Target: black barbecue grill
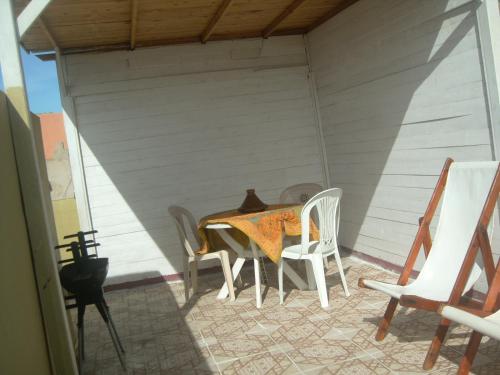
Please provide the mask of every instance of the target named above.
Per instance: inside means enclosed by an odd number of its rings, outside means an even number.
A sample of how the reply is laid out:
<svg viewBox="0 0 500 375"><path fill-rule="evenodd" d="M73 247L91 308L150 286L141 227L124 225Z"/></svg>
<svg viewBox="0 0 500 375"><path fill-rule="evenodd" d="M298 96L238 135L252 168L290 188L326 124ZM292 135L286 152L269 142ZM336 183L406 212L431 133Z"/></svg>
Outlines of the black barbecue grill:
<svg viewBox="0 0 500 375"><path fill-rule="evenodd" d="M102 287L107 275L109 264L108 258L98 258L96 250L94 254L88 254L88 248L96 248L101 245L91 240L86 240L85 236L91 234L97 233L97 231L81 232L63 237L66 239L76 238L78 241L56 246L56 249L64 249L72 253L73 259L63 260L58 263L65 264L59 271L60 280L64 289L71 294L64 299L68 301L74 299L76 303L66 305L66 309L77 308L78 312L78 319L77 323L78 329L78 368L81 373L81 363L85 359L84 346L84 316L87 305L95 305L106 324L122 367L125 371L125 362L122 355L125 352L118 335L109 311L109 308L104 298Z"/></svg>

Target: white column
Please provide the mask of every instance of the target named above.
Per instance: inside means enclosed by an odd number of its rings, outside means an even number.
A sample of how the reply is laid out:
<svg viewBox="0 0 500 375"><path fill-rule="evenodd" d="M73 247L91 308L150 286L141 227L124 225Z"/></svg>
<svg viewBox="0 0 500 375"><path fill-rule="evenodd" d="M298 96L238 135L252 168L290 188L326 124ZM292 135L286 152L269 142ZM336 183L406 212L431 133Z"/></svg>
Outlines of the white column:
<svg viewBox="0 0 500 375"><path fill-rule="evenodd" d="M317 138L322 160L323 178L324 179L323 186L325 188L331 188L330 170L329 170L327 154L324 135L320 105L316 83L316 80L312 68L309 50L309 44L307 35L303 35L308 67L307 77L315 118Z"/></svg>
<svg viewBox="0 0 500 375"><path fill-rule="evenodd" d="M61 56L59 50L56 48L56 63L60 89L62 108L63 106L63 116L65 131L67 139L72 178L80 227L81 231L89 231L94 229L91 215L82 156L79 131L78 130L77 116L73 98L70 94L66 77L65 62L64 56Z"/></svg>
<svg viewBox="0 0 500 375"><path fill-rule="evenodd" d="M480 49L485 87L486 94L488 115L491 129L494 155L495 160L500 160L500 62L500 17L498 0L482 0L476 11L477 19L478 34L480 42Z"/></svg>
<svg viewBox="0 0 500 375"><path fill-rule="evenodd" d="M38 288L39 300L42 312L51 363L54 373L77 374L76 363L63 300L62 291L58 278L55 256L55 226L52 214L50 196L48 189L48 181L42 179L41 168L45 167L39 159L34 134L33 126L26 93L26 88L20 52L20 45L17 22L12 0L1 0L0 5L0 64L6 93L9 103L9 120L21 190L23 198L23 206L27 224L35 276Z"/></svg>

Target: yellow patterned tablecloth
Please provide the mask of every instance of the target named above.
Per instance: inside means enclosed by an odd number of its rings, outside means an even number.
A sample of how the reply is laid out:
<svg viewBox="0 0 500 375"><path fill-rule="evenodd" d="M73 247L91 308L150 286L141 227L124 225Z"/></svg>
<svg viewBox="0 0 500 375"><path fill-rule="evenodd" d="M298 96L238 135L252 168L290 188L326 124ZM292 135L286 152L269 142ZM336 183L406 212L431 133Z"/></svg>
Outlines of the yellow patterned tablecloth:
<svg viewBox="0 0 500 375"><path fill-rule="evenodd" d="M199 234L203 241L203 244L199 252L204 253L221 248L227 248L227 246L214 230L206 229L206 226L210 224L227 224L234 228L228 230L233 237L244 247L248 247L248 238L252 239L259 247L273 262L277 263L281 257L282 247L283 233L289 236L301 236L301 223L300 216L303 205L270 205L265 211L247 214L243 214L236 210L227 211L207 216L201 219L199 225ZM319 234L317 227L311 219L310 224L310 231L312 240L318 240Z"/></svg>

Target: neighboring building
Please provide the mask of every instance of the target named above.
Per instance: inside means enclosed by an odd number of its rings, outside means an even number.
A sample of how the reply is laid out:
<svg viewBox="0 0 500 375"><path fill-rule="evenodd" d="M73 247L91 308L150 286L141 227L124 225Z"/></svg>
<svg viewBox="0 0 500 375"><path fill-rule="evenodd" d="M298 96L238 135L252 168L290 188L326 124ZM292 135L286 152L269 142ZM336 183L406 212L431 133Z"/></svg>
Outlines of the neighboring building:
<svg viewBox="0 0 500 375"><path fill-rule="evenodd" d="M40 119L44 151L45 159L51 190L51 194L58 238L58 242L62 244L64 235L70 234L79 230L79 224L76 206L70 165L69 160L69 154L62 113L47 113L37 115Z"/></svg>

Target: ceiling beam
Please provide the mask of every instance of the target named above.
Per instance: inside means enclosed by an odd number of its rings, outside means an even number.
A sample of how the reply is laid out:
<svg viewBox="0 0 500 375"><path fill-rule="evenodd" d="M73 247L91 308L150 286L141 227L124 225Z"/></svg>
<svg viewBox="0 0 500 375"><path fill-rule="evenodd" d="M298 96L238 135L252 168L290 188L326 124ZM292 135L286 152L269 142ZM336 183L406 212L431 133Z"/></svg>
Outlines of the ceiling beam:
<svg viewBox="0 0 500 375"><path fill-rule="evenodd" d="M34 23L44 10L51 1L52 0L31 0L26 6L21 13L17 18L17 22L19 37L21 40L25 34Z"/></svg>
<svg viewBox="0 0 500 375"><path fill-rule="evenodd" d="M307 30L307 32L308 32L314 29L341 12L358 1L360 0L344 0L333 8L328 12L321 17L310 25Z"/></svg>
<svg viewBox="0 0 500 375"><path fill-rule="evenodd" d="M39 27L41 28L44 33L55 51L58 51L59 49L57 42L53 36L53 35L47 26L43 18L41 16L38 20Z"/></svg>
<svg viewBox="0 0 500 375"><path fill-rule="evenodd" d="M120 43L116 44L100 45L91 47L73 48L66 48L61 51L62 55L76 54L80 53L99 52L122 50L126 50L129 49L129 43ZM200 42L200 37L180 37L178 38L148 41L138 41L135 48L174 45ZM258 38L262 36L261 32L257 32L243 33L236 33L221 35L216 35L211 37L210 40L217 41L231 40L249 38ZM272 34L278 36L289 35L301 35L305 33L306 29L289 29L287 30L279 30ZM46 52L44 51L31 51L34 52Z"/></svg>
<svg viewBox="0 0 500 375"><path fill-rule="evenodd" d="M207 26L203 32L200 37L200 39L202 43L206 43L210 37L215 28L219 22L225 14L231 4L233 0L223 0L221 4L214 15L209 22Z"/></svg>
<svg viewBox="0 0 500 375"><path fill-rule="evenodd" d="M296 10L299 6L303 4L306 0L294 0L284 11L271 21L271 23L263 30L262 35L263 38L268 38L284 20Z"/></svg>
<svg viewBox="0 0 500 375"><path fill-rule="evenodd" d="M136 46L137 22L138 18L138 0L131 0L131 9L130 38L130 50L134 50Z"/></svg>

